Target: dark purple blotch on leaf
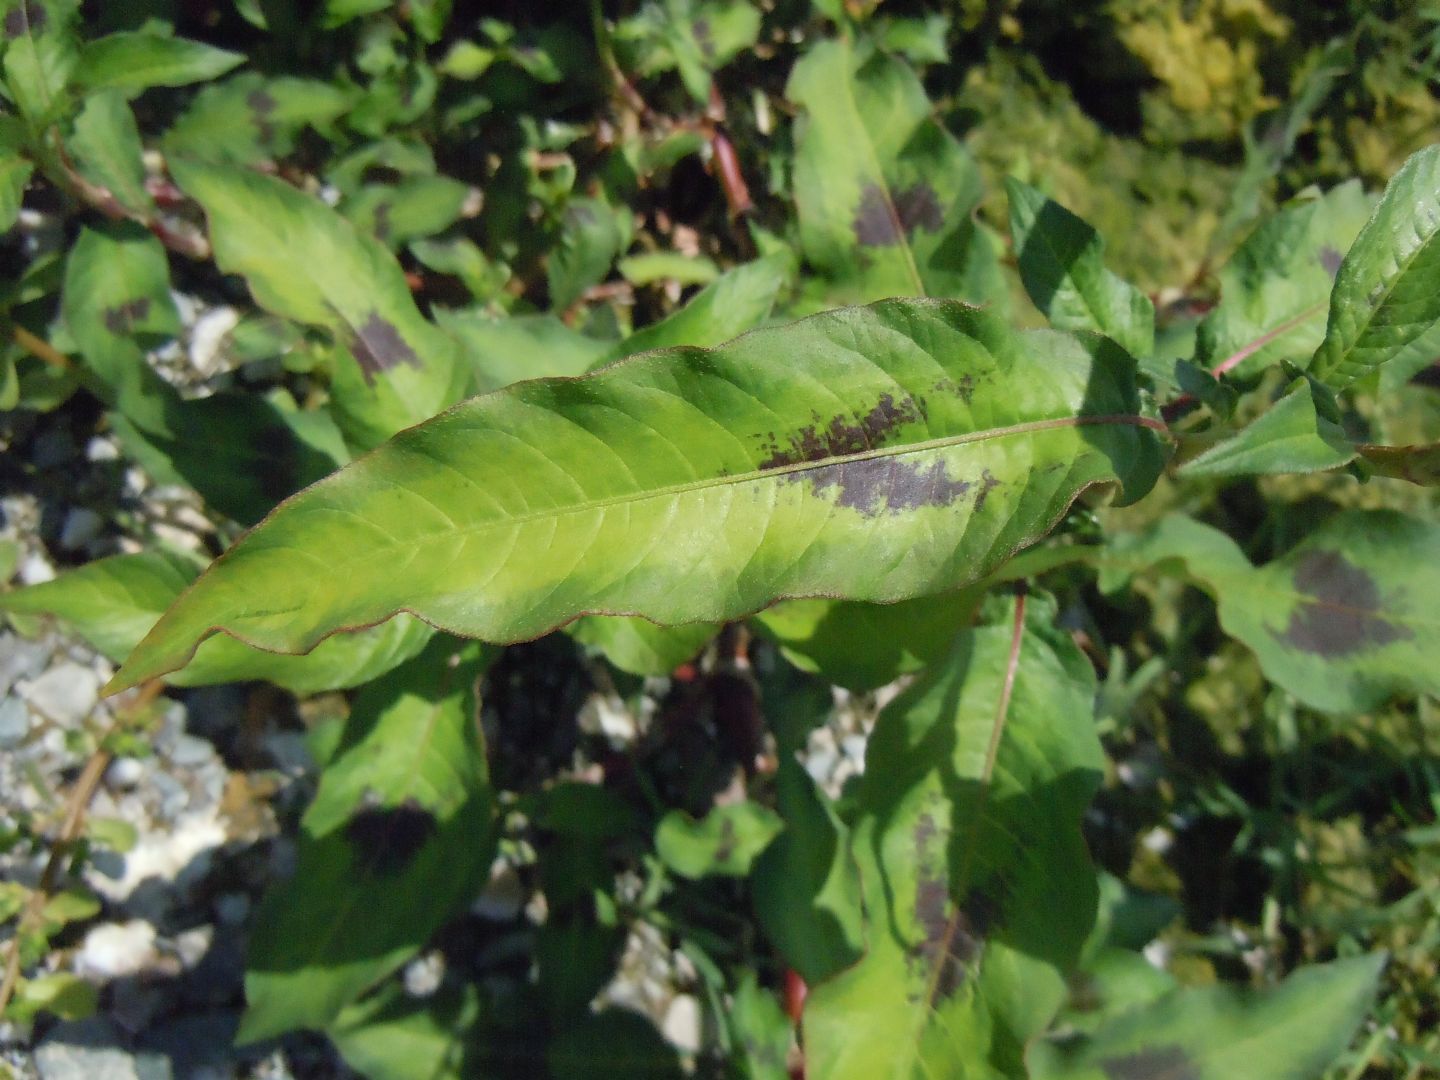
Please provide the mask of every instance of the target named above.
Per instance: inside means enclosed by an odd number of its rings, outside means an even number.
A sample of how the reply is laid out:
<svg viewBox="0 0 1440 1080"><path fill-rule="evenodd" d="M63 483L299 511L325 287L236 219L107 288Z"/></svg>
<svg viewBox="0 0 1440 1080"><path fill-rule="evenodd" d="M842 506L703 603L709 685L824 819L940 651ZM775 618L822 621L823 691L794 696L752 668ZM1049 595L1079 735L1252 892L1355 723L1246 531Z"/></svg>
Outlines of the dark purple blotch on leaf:
<svg viewBox="0 0 1440 1080"><path fill-rule="evenodd" d="M405 869L437 831L436 817L412 798L399 805L391 807L368 807L358 810L345 825L345 836L355 851L355 864L374 876L391 876Z"/></svg>
<svg viewBox="0 0 1440 1080"><path fill-rule="evenodd" d="M137 323L146 317L150 308L150 299L146 297L137 297L122 304L104 309L103 315L104 325L111 334L125 335L131 332Z"/></svg>
<svg viewBox="0 0 1440 1080"><path fill-rule="evenodd" d="M732 818L721 818L719 839L714 854L715 861L719 863L727 863L735 856L736 846L735 826Z"/></svg>
<svg viewBox="0 0 1440 1080"><path fill-rule="evenodd" d="M391 203L382 201L375 206L373 217L373 235L383 243L389 238L391 230L390 216L391 210Z"/></svg>
<svg viewBox="0 0 1440 1080"><path fill-rule="evenodd" d="M24 0L7 10L3 23L6 39L15 39L27 33L41 33L48 24L48 17L44 7L29 0Z"/></svg>
<svg viewBox="0 0 1440 1080"><path fill-rule="evenodd" d="M708 20L704 18L697 18L691 23L692 35L704 58L708 60L713 60L716 54L713 38Z"/></svg>
<svg viewBox="0 0 1440 1080"><path fill-rule="evenodd" d="M868 184L862 189L860 203L853 222L854 232L859 245L869 247L893 246L903 242L906 236L920 228L932 233L943 225L944 215L934 189L922 180L908 188L895 192L893 198L877 184Z"/></svg>
<svg viewBox="0 0 1440 1080"><path fill-rule="evenodd" d="M1316 550L1305 552L1297 562L1293 579L1296 590L1309 599L1299 601L1281 640L1302 651L1326 658L1338 658L1369 647L1377 647L1414 637L1409 628L1390 621L1381 614L1379 591L1373 578L1336 551Z"/></svg>
<svg viewBox="0 0 1440 1080"><path fill-rule="evenodd" d="M881 445L885 437L902 424L917 422L924 418L924 408L909 395L897 400L889 393L882 395L875 406L863 415L837 415L823 425L817 416L815 422L803 428L788 440L788 445L782 448L773 442L761 449L771 452L770 456L758 464L761 471L872 450Z"/></svg>
<svg viewBox="0 0 1440 1080"><path fill-rule="evenodd" d="M950 479L942 462L933 461L926 466L890 456L841 462L792 475L807 477L816 491L837 488L837 505L852 509L867 517L877 516L882 510L894 513L926 507L951 505L972 488L971 481Z"/></svg>
<svg viewBox="0 0 1440 1080"><path fill-rule="evenodd" d="M921 941L912 949L911 960L931 990L930 1005L945 1000L961 987L981 953L993 916L990 901L980 893L971 894L964 907L952 904L947 870L943 855L930 850L938 834L932 815L925 813L918 818L913 835L919 869L913 915L923 934Z"/></svg>
<svg viewBox="0 0 1440 1080"><path fill-rule="evenodd" d="M373 384L374 377L403 363L416 368L423 366L415 352L401 336L394 324L382 318L378 312L372 311L365 321L356 328L351 348L368 384Z"/></svg>
<svg viewBox="0 0 1440 1080"><path fill-rule="evenodd" d="M1336 276L1343 260L1342 253L1330 245L1324 245L1320 250L1317 257L1319 262L1322 267L1332 279Z"/></svg>
<svg viewBox="0 0 1440 1080"><path fill-rule="evenodd" d="M1201 1075L1197 1067L1186 1052L1178 1046L1165 1046L1152 1049L1140 1050L1129 1054L1101 1059L1100 1068L1110 1080L1201 1080Z"/></svg>
<svg viewBox="0 0 1440 1080"><path fill-rule="evenodd" d="M264 89L257 88L248 93L245 100L253 115L261 143L268 145L273 143L276 132L275 124L270 119L270 115L277 109L277 103L274 97Z"/></svg>

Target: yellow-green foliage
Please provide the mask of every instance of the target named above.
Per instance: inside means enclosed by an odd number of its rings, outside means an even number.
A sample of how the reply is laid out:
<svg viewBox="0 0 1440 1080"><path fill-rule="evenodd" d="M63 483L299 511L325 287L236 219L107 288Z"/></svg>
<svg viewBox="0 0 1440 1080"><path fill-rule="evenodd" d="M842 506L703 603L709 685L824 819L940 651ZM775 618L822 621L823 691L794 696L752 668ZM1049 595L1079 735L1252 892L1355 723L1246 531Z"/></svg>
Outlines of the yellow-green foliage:
<svg viewBox="0 0 1440 1080"><path fill-rule="evenodd" d="M1112 0L1108 7L1120 42L1137 57L1160 83L1160 88L1144 93L1142 102L1147 134L1152 140L1172 144L1198 139L1225 140L1236 138L1248 120L1278 103L1265 93L1260 69L1266 49L1289 34L1290 21L1273 11L1264 0Z"/></svg>
<svg viewBox="0 0 1440 1080"><path fill-rule="evenodd" d="M986 174L988 197L982 211L995 226L1005 228L1004 176L1013 175L1036 185L1092 224L1107 241L1107 264L1149 291L1186 282L1197 270L1196 264L1224 210L1235 172L1230 168L1108 133L1077 106L1066 87L1049 80L1032 57L996 51L984 66L971 70L959 102L987 119L970 134L969 144Z"/></svg>

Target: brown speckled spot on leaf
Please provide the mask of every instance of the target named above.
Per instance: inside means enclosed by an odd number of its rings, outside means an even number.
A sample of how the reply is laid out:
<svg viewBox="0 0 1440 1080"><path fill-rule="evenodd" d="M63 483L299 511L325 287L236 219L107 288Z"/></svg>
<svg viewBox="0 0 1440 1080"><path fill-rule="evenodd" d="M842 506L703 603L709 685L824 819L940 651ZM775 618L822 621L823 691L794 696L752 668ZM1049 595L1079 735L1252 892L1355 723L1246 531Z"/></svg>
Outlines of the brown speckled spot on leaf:
<svg viewBox="0 0 1440 1080"><path fill-rule="evenodd" d="M355 864L374 876L389 876L404 870L437 830L436 818L412 798L399 805L392 807L369 807L358 810L345 825L345 836L355 850Z"/></svg>
<svg viewBox="0 0 1440 1080"><path fill-rule="evenodd" d="M276 99L265 90L257 88L248 93L245 100L252 113L261 142L266 145L273 143L276 133L276 128L270 117L277 107Z"/></svg>
<svg viewBox="0 0 1440 1080"><path fill-rule="evenodd" d="M908 188L895 192L893 198L878 185L872 183L864 186L853 224L854 235L861 246L880 247L897 245L918 228L932 233L943 225L944 213L932 186L920 181Z"/></svg>
<svg viewBox="0 0 1440 1080"><path fill-rule="evenodd" d="M773 441L761 449L769 451L770 456L759 464L761 471L870 450L881 445L885 436L903 423L916 422L924 418L923 406L908 395L898 399L887 393L866 413L857 417L849 414L836 415L827 423L816 422L803 428L788 440L788 445L782 448Z"/></svg>
<svg viewBox="0 0 1440 1080"><path fill-rule="evenodd" d="M868 518L883 512L895 513L927 507L950 506L971 489L971 481L950 479L942 462L936 461L923 465L895 457L845 461L790 475L797 479L807 479L817 492L837 488L836 504L856 511Z"/></svg>
<svg viewBox="0 0 1440 1080"><path fill-rule="evenodd" d="M1200 1072L1187 1053L1179 1046L1166 1046L1103 1059L1100 1063L1100 1068L1110 1080L1200 1080Z"/></svg>
<svg viewBox="0 0 1440 1080"><path fill-rule="evenodd" d="M694 39L705 59L713 60L716 54L713 38L708 20L704 18L697 18L692 23L691 28Z"/></svg>
<svg viewBox="0 0 1440 1080"><path fill-rule="evenodd" d="M729 817L721 818L720 835L715 851L715 860L720 863L728 863L735 855L736 845L735 828L734 823Z"/></svg>
<svg viewBox="0 0 1440 1080"><path fill-rule="evenodd" d="M1327 658L1338 658L1366 648L1377 647L1414 637L1411 629L1388 620L1381 612L1379 591L1373 578L1336 551L1307 551L1299 560L1294 571L1294 584L1297 591L1307 597L1296 606L1282 640L1302 651Z"/></svg>
<svg viewBox="0 0 1440 1080"><path fill-rule="evenodd" d="M136 324L149 313L150 301L149 297L137 297L120 305L104 309L103 315L104 325L111 334L125 335L131 332Z"/></svg>
<svg viewBox="0 0 1440 1080"><path fill-rule="evenodd" d="M391 211L391 204L387 202L381 202L376 205L373 216L373 235L383 243L389 238L391 231L390 215Z"/></svg>
<svg viewBox="0 0 1440 1080"><path fill-rule="evenodd" d="M367 383L373 383L374 377L403 363L418 368L423 366L415 352L401 336L394 324L382 318L378 312L372 311L364 323L356 329L351 349L365 376Z"/></svg>

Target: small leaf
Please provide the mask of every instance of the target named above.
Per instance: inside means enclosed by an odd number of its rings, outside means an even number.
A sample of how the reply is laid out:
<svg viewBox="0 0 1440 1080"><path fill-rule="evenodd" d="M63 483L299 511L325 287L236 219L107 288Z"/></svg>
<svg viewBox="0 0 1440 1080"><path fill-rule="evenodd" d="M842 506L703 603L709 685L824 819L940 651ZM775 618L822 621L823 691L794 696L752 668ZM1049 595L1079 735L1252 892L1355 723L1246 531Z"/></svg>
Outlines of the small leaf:
<svg viewBox="0 0 1440 1080"><path fill-rule="evenodd" d="M1078 340L1047 330L1018 335L991 313L948 302L890 302L754 332L718 349L651 352L583 379L526 382L474 399L415 429L297 497L240 540L163 618L114 681L113 690L182 666L200 640L221 629L261 648L302 652L339 628L374 624L403 608L454 632L499 641L532 638L583 613L635 614L666 624L734 619L786 596L834 595L887 602L964 586L1048 532L1082 491L1098 485L1132 500L1147 490L1161 466L1155 421L1141 415L1133 361L1104 338Z"/></svg>
<svg viewBox="0 0 1440 1080"><path fill-rule="evenodd" d="M1440 321L1440 179L1440 149L1439 145L1425 148L1410 157L1387 186L1378 204L1340 265L1330 300L1330 311L1325 338L1315 353L1309 369L1318 379L1339 390L1366 373L1384 365L1412 341Z"/></svg>
<svg viewBox="0 0 1440 1080"><path fill-rule="evenodd" d="M92 183L109 191L118 203L133 214L144 217L153 210L152 201L144 186L145 176L139 130L125 97L118 91L105 91L87 96L84 107L76 119L69 145L81 174Z"/></svg>
<svg viewBox="0 0 1440 1080"><path fill-rule="evenodd" d="M746 876L754 859L775 837L783 826L774 813L755 803L746 801L716 807L698 821L682 810L672 810L664 816L657 827L655 841L657 853L667 866L684 877L697 878L713 875L740 877Z"/></svg>
<svg viewBox="0 0 1440 1080"><path fill-rule="evenodd" d="M1136 357L1148 354L1154 348L1154 306L1145 294L1104 267L1104 242L1089 224L1035 188L1008 177L1010 228L1022 281L1033 302L1056 329L1091 330L1107 335Z"/></svg>
<svg viewBox="0 0 1440 1080"><path fill-rule="evenodd" d="M214 80L245 61L244 54L220 49L192 40L139 32L119 32L85 43L76 72L76 83L86 90L117 89L129 98L148 88L158 86L174 87Z"/></svg>
<svg viewBox="0 0 1440 1080"><path fill-rule="evenodd" d="M33 164L21 157L15 149L5 147L0 149L0 233L8 232L14 225L21 209L24 192L34 169Z"/></svg>
<svg viewBox="0 0 1440 1080"><path fill-rule="evenodd" d="M251 1042L302 1027L324 1027L370 986L400 965L476 894L488 874L494 843L493 806L484 748L476 719L473 686L483 668L476 647L436 638L420 656L363 689L356 698L341 745L326 767L314 800L303 817L296 875L270 889L257 913L247 961L246 986L247 1009L236 1041Z"/></svg>
<svg viewBox="0 0 1440 1080"><path fill-rule="evenodd" d="M1289 1080L1321 1076L1354 1038L1375 997L1384 955L1372 955L1303 968L1272 989L1259 990L1226 986L1178 989L1154 1002L1124 1011L1090 1035L1061 1044L1038 1043L1028 1059L1037 1080L1139 1080L1152 1077L1170 1080L1225 1080L1242 1076L1249 1080Z"/></svg>
<svg viewBox="0 0 1440 1080"><path fill-rule="evenodd" d="M1336 468L1354 459L1356 451L1340 426L1317 411L1314 388L1304 378L1296 380L1279 400L1241 431L1186 462L1176 471L1187 478L1312 472Z"/></svg>
<svg viewBox="0 0 1440 1080"><path fill-rule="evenodd" d="M566 632L577 641L599 651L618 669L637 675L667 675L696 656L721 629L715 623L697 623L671 627L660 626L642 619L598 616L585 616L566 626Z"/></svg>
<svg viewBox="0 0 1440 1080"><path fill-rule="evenodd" d="M334 389L339 423L360 447L374 446L395 432L436 414L461 396L465 375L452 340L420 316L397 261L372 238L362 234L322 203L278 180L251 172L187 162L171 164L178 183L205 207L218 264L227 271L244 275L259 305L278 314L331 330L356 363L340 365Z"/></svg>
<svg viewBox="0 0 1440 1080"><path fill-rule="evenodd" d="M603 360L611 348L606 342L588 337L569 327L554 315L521 315L497 318L481 310L471 308L454 310L441 309L436 312L437 324L460 344L462 361L470 366L472 386L477 393L493 390L527 379L582 375Z"/></svg>
<svg viewBox="0 0 1440 1080"><path fill-rule="evenodd" d="M586 289L602 281L624 245L624 235L618 220L618 212L599 199L577 198L571 200L564 211L560 229L547 258L547 274L551 306L557 310L566 309L578 300Z"/></svg>
<svg viewBox="0 0 1440 1080"><path fill-rule="evenodd" d="M165 150L170 157L190 155L206 160L243 165L285 156L293 151L298 133L307 126L324 129L351 106L351 95L322 81L289 77L269 79L249 71L203 88L164 137Z"/></svg>
<svg viewBox="0 0 1440 1080"><path fill-rule="evenodd" d="M1152 566L1163 569L1177 566L1215 597L1222 628L1253 651L1267 677L1310 707L1333 712L1359 712L1376 707L1394 694L1440 693L1440 671L1426 659L1440 650L1440 625L1433 616L1434 597L1440 596L1440 527L1391 511L1349 511L1337 514L1285 555L1257 569L1226 534L1185 517L1168 517L1147 534L1117 537L1102 558L1109 569L1101 587L1113 589L1120 574Z"/></svg>

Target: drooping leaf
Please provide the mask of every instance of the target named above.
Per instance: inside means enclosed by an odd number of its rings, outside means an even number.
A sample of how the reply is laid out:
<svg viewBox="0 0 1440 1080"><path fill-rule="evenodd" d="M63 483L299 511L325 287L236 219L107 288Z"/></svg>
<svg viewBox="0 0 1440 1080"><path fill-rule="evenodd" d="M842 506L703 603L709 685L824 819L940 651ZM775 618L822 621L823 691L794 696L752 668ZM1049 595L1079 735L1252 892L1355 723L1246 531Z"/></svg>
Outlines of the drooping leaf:
<svg viewBox="0 0 1440 1080"><path fill-rule="evenodd" d="M1440 194L1440 144L1414 153L1389 183L1376 208L1339 266L1330 300L1330 310L1325 337L1315 353L1309 369L1318 379L1339 390L1383 364L1440 320Z"/></svg>
<svg viewBox="0 0 1440 1080"><path fill-rule="evenodd" d="M1076 963L1096 912L1096 882L1080 828L1081 817L1099 783L1103 758L1093 722L1094 679L1089 664L1067 640L1003 621L963 636L952 654L886 708L870 737L851 846L864 890L867 953L856 965L811 989L803 1014L807 1077L819 1080L878 1077L1023 1076L1025 1047L1047 1026L1064 997L1063 973ZM1053 606L1036 603L1040 624L1053 617Z"/></svg>
<svg viewBox="0 0 1440 1080"><path fill-rule="evenodd" d="M348 436L360 447L374 446L395 432L436 414L462 395L465 377L453 341L422 317L410 294L399 264L376 240L362 234L324 204L278 180L249 171L177 161L171 166L178 183L205 208L218 264L227 271L244 275L258 303L275 313L330 330L356 363L338 365L334 390L338 419Z"/></svg>
<svg viewBox="0 0 1440 1080"><path fill-rule="evenodd" d="M775 813L754 802L745 801L716 807L698 821L682 810L672 810L663 817L657 827L655 837L656 852L667 866L684 877L693 878L715 875L742 877L748 874L753 861L775 837L782 827Z"/></svg>
<svg viewBox="0 0 1440 1080"><path fill-rule="evenodd" d="M1340 425L1317 409L1316 389L1304 378L1296 380L1279 400L1237 434L1215 445L1183 464L1178 471L1179 475L1192 478L1285 473L1306 473L1336 468L1352 460L1357 452Z"/></svg>
<svg viewBox="0 0 1440 1080"><path fill-rule="evenodd" d="M436 637L417 658L364 688L356 698L341 745L324 770L316 797L303 817L296 875L270 889L257 913L245 971L247 1008L237 1040L247 1043L301 1027L325 1027L367 988L398 967L478 892L488 873L494 844L492 796L483 742L475 712L474 685L484 667L477 647Z"/></svg>
<svg viewBox="0 0 1440 1080"><path fill-rule="evenodd" d="M1128 573L1151 566L1162 570L1177 567L1215 597L1222 628L1253 651L1266 676L1313 709L1354 713L1375 707L1395 693L1440 693L1440 672L1426 659L1440 650L1440 623L1434 618L1435 598L1440 595L1440 527L1391 511L1347 511L1334 516L1284 555L1257 569L1226 534L1183 516L1168 517L1149 533L1116 537L1104 555L1102 585L1112 589Z"/></svg>
<svg viewBox="0 0 1440 1080"><path fill-rule="evenodd" d="M1022 282L1035 305L1056 329L1097 331L1112 338L1134 356L1150 354L1154 345L1154 306L1147 295L1104 267L1104 241L1089 224L1038 190L1011 177L1006 181L1011 233Z"/></svg>
<svg viewBox="0 0 1440 1080"><path fill-rule="evenodd" d="M1090 1035L1061 1044L1038 1043L1029 1059L1036 1080L1135 1080L1152 1077L1173 1080L1222 1080L1243 1075L1248 1080L1297 1080L1320 1077L1352 1040L1374 998L1384 955L1372 955L1303 968L1275 987L1259 991L1231 985L1178 989L1154 1002L1121 1013Z"/></svg>
<svg viewBox="0 0 1440 1080"><path fill-rule="evenodd" d="M936 121L919 79L902 61L843 41L824 41L814 46L793 68L785 95L806 110L798 125L794 184L803 254L811 265L835 282L846 302L863 302L890 296L934 296L1000 302L1005 294L991 247L969 215L981 195L977 168L960 143Z"/></svg>
<svg viewBox="0 0 1440 1080"><path fill-rule="evenodd" d="M75 122L75 128L69 144L79 170L90 182L109 191L118 203L133 214L144 216L152 210L152 201L144 185L145 178L140 137L137 124L124 95L117 91L106 91L89 95Z"/></svg>
<svg viewBox="0 0 1440 1080"><path fill-rule="evenodd" d="M578 300L586 289L600 282L608 273L615 259L622 251L626 241L618 213L602 200L593 198L577 198L570 201L564 212L559 233L547 256L547 275L551 305L557 311L565 309Z"/></svg>
<svg viewBox="0 0 1440 1080"><path fill-rule="evenodd" d="M59 618L109 659L119 663L154 625L158 617L204 569L198 558L160 550L102 558L63 573L54 580L0 594L0 610L24 614L46 614ZM229 636L209 639L185 668L166 677L175 686L195 686L263 679L301 695L359 685L381 675L418 654L434 631L413 616L401 615L378 626L331 637L309 653L298 657L255 650Z"/></svg>
<svg viewBox="0 0 1440 1080"><path fill-rule="evenodd" d="M751 874L752 901L759 925L786 962L812 986L835 974L859 959L865 942L859 879L849 847L850 834L829 801L792 753L783 753L776 773L777 807L785 828L757 859Z"/></svg>
<svg viewBox="0 0 1440 1080"><path fill-rule="evenodd" d="M1372 207L1358 180L1336 186L1322 197L1289 204L1261 222L1218 273L1221 300L1200 324L1196 344L1196 362L1210 369L1223 365L1238 378L1247 378L1286 359L1302 364L1323 339L1327 300L1345 251L1349 249Z"/></svg>
<svg viewBox="0 0 1440 1080"><path fill-rule="evenodd" d="M86 90L117 89L130 98L150 87L163 86L172 87L213 80L244 62L244 55L186 39L140 32L118 32L86 43L82 50L76 74L76 82Z"/></svg>
<svg viewBox="0 0 1440 1080"><path fill-rule="evenodd" d="M975 597L953 592L882 605L819 599L785 601L756 614L753 621L762 634L777 643L788 660L802 670L853 690L871 690L918 670L947 653L955 635L972 617Z"/></svg>
<svg viewBox="0 0 1440 1080"><path fill-rule="evenodd" d="M893 301L754 332L718 349L649 353L584 379L527 382L475 399L411 431L283 506L239 542L173 607L117 676L114 689L182 666L197 643L218 629L275 651L305 651L335 629L372 624L403 608L451 631L498 641L531 638L582 613L636 614L664 623L731 620L786 596L831 595L886 602L966 585L1048 531L1083 490L1099 486L1133 500L1148 489L1161 465L1156 422L1141 415L1132 359L1104 338L1075 339L1049 330L1018 334L990 313L951 302Z"/></svg>

